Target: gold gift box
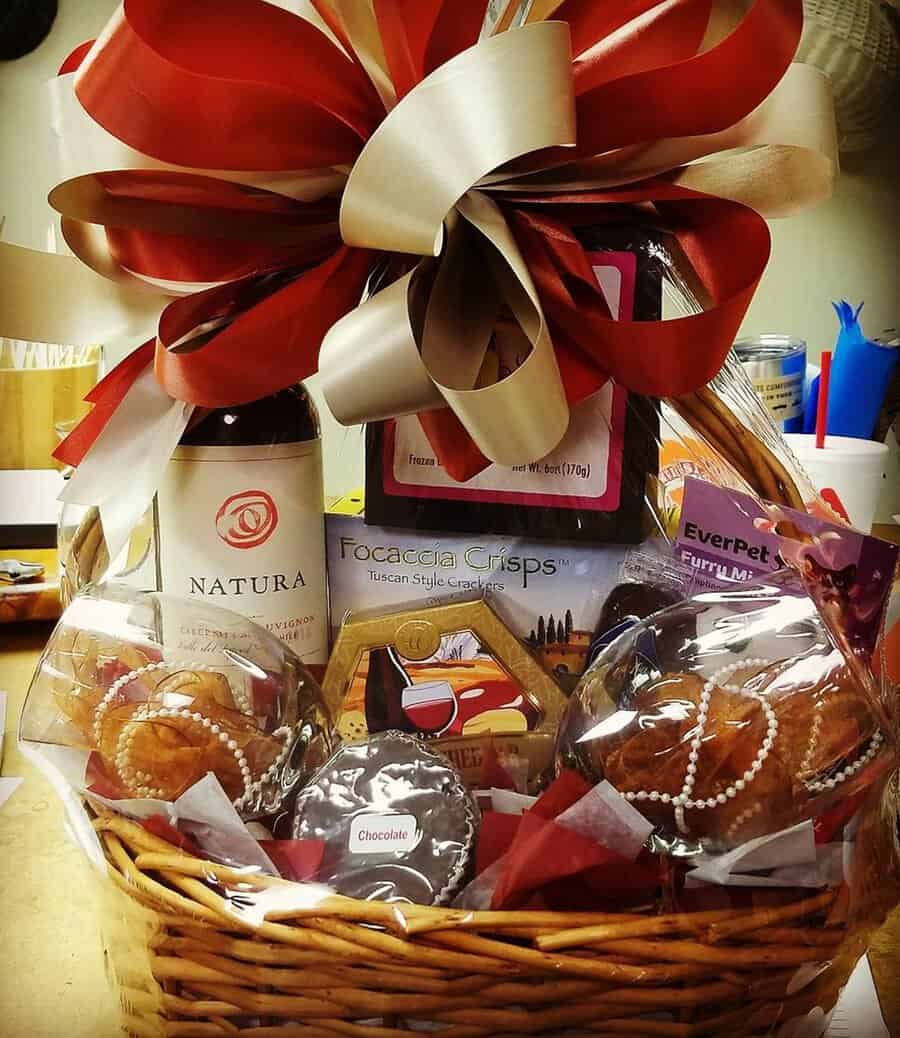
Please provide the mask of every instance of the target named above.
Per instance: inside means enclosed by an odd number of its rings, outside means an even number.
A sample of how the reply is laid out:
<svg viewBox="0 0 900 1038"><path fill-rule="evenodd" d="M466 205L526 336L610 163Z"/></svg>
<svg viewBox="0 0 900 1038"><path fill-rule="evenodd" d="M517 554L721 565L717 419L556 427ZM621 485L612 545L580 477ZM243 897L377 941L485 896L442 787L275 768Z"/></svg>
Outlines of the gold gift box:
<svg viewBox="0 0 900 1038"><path fill-rule="evenodd" d="M350 617L341 628L324 678L323 691L344 741L362 740L372 731L396 728L418 735L432 731L427 740L452 760L469 784L479 785L485 749L491 743L504 766L512 760L527 773L527 786L533 789L552 764L555 736L567 701L557 685L484 599L394 612L371 617ZM378 704L385 716L402 719L370 729L370 717L375 711L367 693L372 651L387 649L388 665L396 669L396 694L412 700L407 706ZM480 651L465 658L456 654L451 639L477 645ZM440 718L436 723L417 726L407 710L422 717L422 710Z"/></svg>

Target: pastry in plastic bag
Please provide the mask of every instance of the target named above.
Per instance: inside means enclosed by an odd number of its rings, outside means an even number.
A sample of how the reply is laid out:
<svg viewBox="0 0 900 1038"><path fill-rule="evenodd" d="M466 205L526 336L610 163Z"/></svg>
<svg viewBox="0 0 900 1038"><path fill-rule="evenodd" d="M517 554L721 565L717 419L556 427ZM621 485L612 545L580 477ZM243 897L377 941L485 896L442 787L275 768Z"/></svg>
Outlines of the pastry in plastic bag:
<svg viewBox="0 0 900 1038"><path fill-rule="evenodd" d="M855 793L878 775L885 739L866 694L856 682L841 653L833 646L806 596L785 593L777 586L703 595L644 620L607 647L583 679L563 723L558 744L558 762L575 766L595 780L606 778L667 836L708 843L713 848L731 847L821 815L837 801ZM697 625L696 637L673 640L666 633L684 627L688 617Z"/></svg>
<svg viewBox="0 0 900 1038"><path fill-rule="evenodd" d="M246 818L277 813L286 799L327 757L331 747L331 721L318 687L296 656L267 631L226 610L160 595L146 595L121 587L100 587L74 599L51 638L29 692L22 724L23 738L40 743L57 743L90 750L106 796L173 801L209 772L214 773L239 812Z"/></svg>

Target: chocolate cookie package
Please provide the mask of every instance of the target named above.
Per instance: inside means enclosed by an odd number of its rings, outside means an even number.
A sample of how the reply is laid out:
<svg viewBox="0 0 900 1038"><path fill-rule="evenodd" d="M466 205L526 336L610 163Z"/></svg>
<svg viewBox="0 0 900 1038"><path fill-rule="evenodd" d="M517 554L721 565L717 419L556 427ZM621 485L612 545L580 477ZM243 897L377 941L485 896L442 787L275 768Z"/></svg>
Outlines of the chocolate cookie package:
<svg viewBox="0 0 900 1038"><path fill-rule="evenodd" d="M366 742L343 745L298 795L294 809L293 832L295 839L320 841L325 845L318 878L341 894L360 899L426 905L448 905L460 891L473 870L480 813L475 800L450 760L409 735L391 731L372 734Z"/></svg>

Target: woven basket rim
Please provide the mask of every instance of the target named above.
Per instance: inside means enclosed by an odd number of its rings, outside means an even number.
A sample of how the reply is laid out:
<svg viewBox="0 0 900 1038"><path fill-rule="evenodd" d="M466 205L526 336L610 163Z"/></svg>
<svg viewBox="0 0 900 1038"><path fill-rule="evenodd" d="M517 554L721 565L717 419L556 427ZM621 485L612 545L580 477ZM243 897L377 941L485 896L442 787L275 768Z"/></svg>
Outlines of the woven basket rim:
<svg viewBox="0 0 900 1038"><path fill-rule="evenodd" d="M146 944L144 977L131 957L118 979L129 1030L140 1038L179 1038L190 1035L244 1033L228 1019L270 1017L275 1026L247 1025L258 1038L332 1038L339 1034L364 1038L407 1038L406 1021L446 1024L440 1038L483 1038L530 1033L598 1038L608 1033L597 1022L609 1022L609 1033L637 1033L649 1016L678 1009L680 1019L697 1021L651 1034L761 1036L786 1019L800 1018L818 1006L830 1010L864 946L848 932L839 889L825 890L775 908L643 914L537 911L470 911L427 906L403 906L332 896L293 912L281 910L261 922L242 918L227 893L235 885L245 905L254 888L304 886L194 857L121 815L103 812L94 818L115 887L149 912L140 932ZM796 991L790 986L799 968L840 960L840 966Z"/></svg>

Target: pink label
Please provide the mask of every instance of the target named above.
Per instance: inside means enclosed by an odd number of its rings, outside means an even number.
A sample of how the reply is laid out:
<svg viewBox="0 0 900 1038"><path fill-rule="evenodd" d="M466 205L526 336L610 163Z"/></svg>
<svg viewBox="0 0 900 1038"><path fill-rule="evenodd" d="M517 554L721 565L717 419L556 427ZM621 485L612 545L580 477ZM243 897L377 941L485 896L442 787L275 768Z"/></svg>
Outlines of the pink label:
<svg viewBox="0 0 900 1038"><path fill-rule="evenodd" d="M384 450L383 485L387 495L613 512L619 508L627 394L623 388L609 383L572 408L569 431L556 449L538 462L511 468L492 465L462 485L450 478L440 465L415 415L386 423ZM614 318L629 317L633 311L636 276L636 256L628 252L600 252L587 255Z"/></svg>

